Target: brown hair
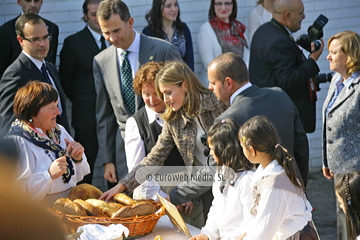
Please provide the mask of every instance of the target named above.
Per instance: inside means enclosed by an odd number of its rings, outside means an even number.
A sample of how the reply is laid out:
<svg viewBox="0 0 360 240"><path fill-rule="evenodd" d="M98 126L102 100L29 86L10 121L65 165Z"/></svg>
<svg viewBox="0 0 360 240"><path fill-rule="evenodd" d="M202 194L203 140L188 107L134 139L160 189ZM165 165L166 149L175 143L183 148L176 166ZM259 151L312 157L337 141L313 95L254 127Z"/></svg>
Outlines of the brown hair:
<svg viewBox="0 0 360 240"><path fill-rule="evenodd" d="M180 110L174 112L166 103L166 109L162 117L165 121L169 121L174 120L180 118L183 113L187 114L189 117L193 117L197 116L201 103L200 99L200 95L204 93L210 93L211 91L203 86L198 79L194 73L186 63L178 61L172 61L165 64L165 65L159 72L156 76L155 81L155 87L157 94L160 99L164 99L163 95L159 88L159 84L170 84L180 86L185 82L187 86L188 92L185 97L184 103Z"/></svg>
<svg viewBox="0 0 360 240"><path fill-rule="evenodd" d="M211 0L210 5L209 11L208 14L208 19L210 20L212 19L216 16L215 11L215 0ZM236 19L237 15L237 1L235 0L231 0L232 2L232 6L233 6L231 15L229 17L230 21Z"/></svg>
<svg viewBox="0 0 360 240"><path fill-rule="evenodd" d="M343 31L329 38L328 43L328 47L329 47L332 41L336 39L340 41L341 49L347 56L347 60L346 65L348 67L347 74L350 75L360 70L360 35L357 33L353 31Z"/></svg>
<svg viewBox="0 0 360 240"><path fill-rule="evenodd" d="M40 108L50 103L58 101L58 93L56 89L50 84L38 81L29 81L26 85L22 87L16 92L13 105L14 112L16 119L23 120L27 121L33 117L36 116Z"/></svg>
<svg viewBox="0 0 360 240"><path fill-rule="evenodd" d="M97 11L97 17L103 19L103 20L107 20L110 18L112 14L117 14L119 15L121 20L125 22L129 21L130 15L130 14L129 10L127 6L123 1L119 0L105 0L101 2Z"/></svg>
<svg viewBox="0 0 360 240"><path fill-rule="evenodd" d="M22 14L16 21L15 24L15 29L17 36L24 37L24 32L23 32L25 24L27 23L33 25L38 24L42 22L45 24L45 23L42 17L41 18L38 14L31 12L30 12Z"/></svg>
<svg viewBox="0 0 360 240"><path fill-rule="evenodd" d="M155 86L155 78L157 74L164 65L164 63L162 62L149 62L143 65L142 65L135 75L134 81L133 82L133 86L134 90L137 95L141 95L142 88L143 84L147 84L151 86Z"/></svg>
<svg viewBox="0 0 360 240"><path fill-rule="evenodd" d="M245 147L249 149L251 147L255 150L270 155L271 159L276 159L279 165L283 167L288 177L293 184L300 189L304 189L303 186L302 179L297 177L298 175L294 164L296 164L294 158L289 154L287 150L280 145L281 142L279 137L275 125L267 117L263 116L255 116L245 122L241 127L238 134L239 139Z"/></svg>

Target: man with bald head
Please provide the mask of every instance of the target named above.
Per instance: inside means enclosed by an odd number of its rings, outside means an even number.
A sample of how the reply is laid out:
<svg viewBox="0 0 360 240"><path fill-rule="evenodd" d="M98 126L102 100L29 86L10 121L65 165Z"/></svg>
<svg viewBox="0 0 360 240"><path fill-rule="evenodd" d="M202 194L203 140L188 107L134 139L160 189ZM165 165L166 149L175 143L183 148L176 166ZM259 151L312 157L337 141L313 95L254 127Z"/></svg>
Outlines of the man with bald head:
<svg viewBox="0 0 360 240"><path fill-rule="evenodd" d="M305 132L310 133L315 131L316 107L316 85L313 78L320 70L316 62L319 58L323 50L324 44L322 38L320 48L315 51L315 45L311 43L311 52L308 59L306 58L292 37L294 33L301 29L301 21L305 18L303 0L276 0L274 4L274 9L273 18L268 22L259 27L254 34L250 50L250 61L249 65L250 81L260 87L280 87L286 92L293 101L298 109Z"/></svg>
<svg viewBox="0 0 360 240"><path fill-rule="evenodd" d="M17 19L22 15L20 15L13 19L12 19L0 26L0 50L1 54L0 63L0 78L1 78L6 69L19 55L22 49L17 39L15 31L15 23ZM43 19L47 27L48 31L52 36L50 44L50 49L45 59L55 65L56 56L57 52L58 40L59 30L58 26L49 20ZM40 10L44 0L17 0L17 4L22 8L22 14L26 13L31 12L38 14Z"/></svg>

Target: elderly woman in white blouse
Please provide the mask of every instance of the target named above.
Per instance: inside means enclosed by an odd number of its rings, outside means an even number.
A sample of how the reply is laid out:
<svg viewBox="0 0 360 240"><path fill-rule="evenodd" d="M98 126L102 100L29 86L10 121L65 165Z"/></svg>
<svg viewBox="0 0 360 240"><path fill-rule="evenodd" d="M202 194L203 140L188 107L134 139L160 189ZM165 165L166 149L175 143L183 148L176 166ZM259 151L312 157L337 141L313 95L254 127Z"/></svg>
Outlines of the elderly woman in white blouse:
<svg viewBox="0 0 360 240"><path fill-rule="evenodd" d="M58 198L67 197L70 190L86 175L90 173L90 169L82 145L74 140L64 128L56 123L56 118L60 113L58 106L58 91L49 84L33 80L17 91L14 101L14 113L16 118L7 134L7 138L13 139L20 151L20 155L17 181L20 185L21 189L32 197L35 201L43 201L46 206L51 206Z"/></svg>

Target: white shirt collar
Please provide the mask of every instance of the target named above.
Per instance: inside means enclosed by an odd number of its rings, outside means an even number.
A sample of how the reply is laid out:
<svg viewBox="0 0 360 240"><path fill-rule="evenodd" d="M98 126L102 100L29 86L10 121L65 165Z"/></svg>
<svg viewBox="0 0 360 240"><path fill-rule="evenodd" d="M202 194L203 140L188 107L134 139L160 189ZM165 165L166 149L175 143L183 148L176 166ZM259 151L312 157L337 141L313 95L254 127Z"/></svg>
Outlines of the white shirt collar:
<svg viewBox="0 0 360 240"><path fill-rule="evenodd" d="M231 105L237 95L238 95L243 91L252 86L253 85L249 82L247 83L241 87L234 93L232 95L230 98L230 105Z"/></svg>
<svg viewBox="0 0 360 240"><path fill-rule="evenodd" d="M126 49L117 48L118 53L121 57L121 53L126 50L130 51L132 53L139 53L140 49L140 34L134 30L135 34L135 35L134 39L132 43L129 47L130 48Z"/></svg>
<svg viewBox="0 0 360 240"><path fill-rule="evenodd" d="M44 60L42 61L39 60L34 58L27 53L23 50L22 49L22 53L23 53L35 64L37 68L41 71L42 64L45 63L46 66L46 64Z"/></svg>
<svg viewBox="0 0 360 240"><path fill-rule="evenodd" d="M145 110L146 110L149 122L149 124L155 121L161 126L163 126L164 122L165 121L161 118L161 114L156 112L151 109L146 105L145 106Z"/></svg>
<svg viewBox="0 0 360 240"><path fill-rule="evenodd" d="M103 35L96 32L89 27L89 25L87 25L87 27L94 38L96 40L100 42L101 42L101 37Z"/></svg>

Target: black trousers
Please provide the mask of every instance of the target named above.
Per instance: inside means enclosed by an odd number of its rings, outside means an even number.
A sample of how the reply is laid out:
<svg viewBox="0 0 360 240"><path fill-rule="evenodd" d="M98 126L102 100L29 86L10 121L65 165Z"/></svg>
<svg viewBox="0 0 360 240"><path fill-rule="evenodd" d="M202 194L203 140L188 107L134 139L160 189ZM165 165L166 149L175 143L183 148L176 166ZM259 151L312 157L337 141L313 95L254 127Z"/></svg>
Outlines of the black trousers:
<svg viewBox="0 0 360 240"><path fill-rule="evenodd" d="M97 136L96 129L84 129L76 128L75 131L75 140L80 143L84 147L87 160L90 166L90 174L86 175L83 180L78 183L78 184L85 183L92 184L92 180L93 176L95 161L97 156L98 148L98 141Z"/></svg>

